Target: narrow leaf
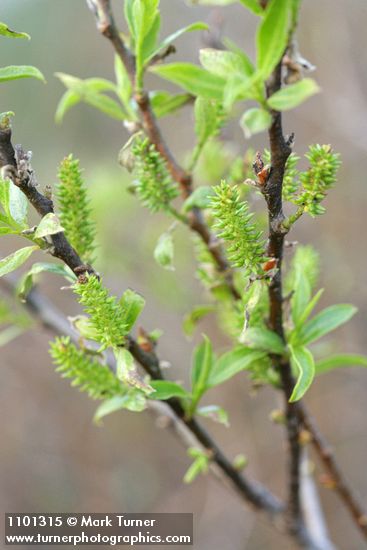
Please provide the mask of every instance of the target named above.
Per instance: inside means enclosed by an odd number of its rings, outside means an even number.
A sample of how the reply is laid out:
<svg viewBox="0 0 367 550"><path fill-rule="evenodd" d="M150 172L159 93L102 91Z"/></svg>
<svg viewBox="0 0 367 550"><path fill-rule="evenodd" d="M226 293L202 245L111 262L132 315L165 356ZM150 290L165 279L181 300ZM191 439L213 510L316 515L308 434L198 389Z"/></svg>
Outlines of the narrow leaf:
<svg viewBox="0 0 367 550"><path fill-rule="evenodd" d="M205 48L200 50L199 56L201 65L209 72L215 75L228 79L231 74L237 74L243 77L248 77L252 75L254 71L253 65L243 52L239 53L232 51L213 49L215 48Z"/></svg>
<svg viewBox="0 0 367 550"><path fill-rule="evenodd" d="M42 238L47 236L56 234L64 231L64 229L61 225L60 221L57 215L53 213L49 213L44 216L38 226L34 236L36 238Z"/></svg>
<svg viewBox="0 0 367 550"><path fill-rule="evenodd" d="M281 89L270 97L267 102L270 107L278 111L283 111L295 108L306 100L320 91L320 88L314 80L306 77L305 79Z"/></svg>
<svg viewBox="0 0 367 550"><path fill-rule="evenodd" d="M264 15L265 11L264 10L261 6L258 0L239 0L242 4L256 15Z"/></svg>
<svg viewBox="0 0 367 550"><path fill-rule="evenodd" d="M160 118L173 113L188 103L192 100L192 96L189 94L181 94L171 95L169 92L162 91L152 93L151 101L151 105L155 115L158 118Z"/></svg>
<svg viewBox="0 0 367 550"><path fill-rule="evenodd" d="M47 272L59 275L65 278L68 282L74 283L77 279L73 272L67 267L61 264L40 262L38 262L33 264L31 268L21 279L17 287L17 293L21 300L25 300L26 297L32 288L34 284L34 280L37 275L44 272Z"/></svg>
<svg viewBox="0 0 367 550"><path fill-rule="evenodd" d="M215 306L211 304L207 304L201 305L195 307L189 314L185 316L183 323L183 330L187 336L191 336L195 330L199 322L206 316L211 312L215 311Z"/></svg>
<svg viewBox="0 0 367 550"><path fill-rule="evenodd" d="M59 101L55 115L55 120L57 123L61 123L65 115L70 109L81 101L81 98L79 94L71 90L67 90L63 95Z"/></svg>
<svg viewBox="0 0 367 550"><path fill-rule="evenodd" d="M334 305L327 308L320 312L304 325L297 336L297 341L303 345L305 345L317 340L323 336L334 330L348 321L354 316L357 311L357 308L348 304L340 304L338 305Z"/></svg>
<svg viewBox="0 0 367 550"><path fill-rule="evenodd" d="M45 82L45 79L43 75L36 67L30 66L8 66L6 67L0 68L0 82L15 80L25 78L34 78Z"/></svg>
<svg viewBox="0 0 367 550"><path fill-rule="evenodd" d="M136 392L134 393L128 394L121 396L116 396L103 402L97 409L93 419L96 424L100 424L102 419L106 416L115 412L122 409L126 409L135 412L139 412L144 410L146 406L146 401L144 397L141 393Z"/></svg>
<svg viewBox="0 0 367 550"><path fill-rule="evenodd" d="M229 418L228 414L226 410L218 406L214 405L208 405L210 406L199 407L197 410L197 414L204 417L212 419L214 421L229 427Z"/></svg>
<svg viewBox="0 0 367 550"><path fill-rule="evenodd" d="M153 388L142 379L138 372L132 354L128 350L124 348L119 348L115 353L117 364L116 372L117 378L127 385L137 389L148 395L153 392Z"/></svg>
<svg viewBox="0 0 367 550"><path fill-rule="evenodd" d="M350 367L357 366L362 366L367 367L367 357L362 355L354 354L340 354L338 355L330 356L321 360L317 361L315 366L317 375L330 371L336 368Z"/></svg>
<svg viewBox="0 0 367 550"><path fill-rule="evenodd" d="M30 246L18 250L0 261L0 277L1 277L15 270L21 266L30 256L33 252L39 248L38 246Z"/></svg>
<svg viewBox="0 0 367 550"><path fill-rule="evenodd" d="M178 30L173 33L164 39L155 50L151 53L146 61L148 61L161 52L161 51L172 43L185 33L200 30L208 30L208 24L201 22L196 22Z"/></svg>
<svg viewBox="0 0 367 550"><path fill-rule="evenodd" d="M129 333L135 324L137 319L141 313L144 308L145 304L145 299L141 295L129 289L125 291L120 300L119 303L123 311L124 318L124 322L126 326L126 331Z"/></svg>
<svg viewBox="0 0 367 550"><path fill-rule="evenodd" d="M305 393L309 388L315 376L315 367L313 355L311 353L307 348L301 347L295 347L289 346L291 353L291 360L292 364L299 374L298 375L297 381L289 400L291 402L295 402L302 398Z"/></svg>
<svg viewBox="0 0 367 550"><path fill-rule="evenodd" d="M241 346L222 355L214 364L209 377L208 384L209 387L213 387L223 383L239 373L250 368L253 363L266 357L266 353L261 351L255 351L245 347Z"/></svg>
<svg viewBox="0 0 367 550"><path fill-rule="evenodd" d="M10 29L5 23L1 22L0 23L0 35L7 37L13 38L17 38L30 39L30 35L26 33L22 32L17 32Z"/></svg>
<svg viewBox="0 0 367 550"><path fill-rule="evenodd" d="M256 328L250 328L246 331L243 339L243 343L247 345L252 349L256 349L273 353L281 355L285 352L285 345L281 338L274 332L264 328Z"/></svg>
<svg viewBox="0 0 367 550"><path fill-rule="evenodd" d="M257 70L263 80L266 80L282 58L286 48L288 38L289 22L289 16L290 0L271 0L266 8L265 15L258 29L256 38L257 48Z"/></svg>
<svg viewBox="0 0 367 550"><path fill-rule="evenodd" d="M193 356L193 363L191 373L192 390L193 390L194 399L198 400L206 389L211 369L213 365L213 351L211 342L208 337L204 335L203 338L203 342L195 348Z"/></svg>
<svg viewBox="0 0 367 550"><path fill-rule="evenodd" d="M181 398L186 398L190 396L190 395L183 387L178 384L174 382L164 380L151 380L150 385L155 391L149 397L150 399L159 400L167 400L174 397Z"/></svg>
<svg viewBox="0 0 367 550"><path fill-rule="evenodd" d="M224 78L213 74L195 65L188 63L173 63L165 65L152 67L150 70L163 78L176 84L196 96L200 96L212 99L222 100L224 88L226 82Z"/></svg>

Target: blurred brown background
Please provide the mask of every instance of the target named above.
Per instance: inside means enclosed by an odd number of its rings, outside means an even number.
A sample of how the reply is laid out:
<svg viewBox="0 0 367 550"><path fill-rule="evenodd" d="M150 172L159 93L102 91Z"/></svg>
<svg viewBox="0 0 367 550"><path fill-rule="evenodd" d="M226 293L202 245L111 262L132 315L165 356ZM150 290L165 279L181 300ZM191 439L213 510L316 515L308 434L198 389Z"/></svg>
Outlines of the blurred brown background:
<svg viewBox="0 0 367 550"><path fill-rule="evenodd" d="M1 350L0 414L1 418L1 511L98 512L183 511L195 513L196 550L238 550L289 549L293 546L242 505L238 499L209 476L200 478L190 487L180 482L191 460L170 433L157 429L150 414L117 413L106 419L103 429L91 421L96 404L70 387L55 374L47 351L49 334L35 324L34 328ZM119 295L128 285L148 297L143 322L148 329L163 328L159 354L173 363L170 377L187 380L192 345L181 333L181 319L200 294L200 286L192 276L193 261L189 236L184 229L179 232L180 251L175 272L165 273L153 263L152 250L156 239L167 226L167 221L146 214L126 192L126 176L117 165L117 153L128 137L120 124L83 105L71 110L61 127L54 124L54 111L64 88L53 75L56 70L84 77L97 76L113 78L113 60L110 46L95 30L94 21L83 0L1 0L1 18L12 28L30 33L32 42L1 39L1 64L35 64L46 76L47 86L32 80L1 85L1 111L15 110L14 139L34 152L34 167L42 184L55 182L57 163L70 151L80 158L90 190L100 233L100 256L98 265L112 291ZM360 310L355 319L335 336L335 350L366 352L367 294L365 279L366 258L367 156L367 103L366 38L367 6L365 1L307 0L302 9L299 39L302 54L318 67L316 77L324 92L284 117L286 130L296 132L296 152L303 154L310 142L329 143L342 155L343 162L338 185L327 200L327 214L314 221L304 218L291 238L314 244L322 255L323 306L339 301L356 303ZM267 389L252 398L245 376L240 376L209 397L209 402L221 404L230 411L231 429L208 423L208 427L230 456L245 452L250 462L247 472L281 493L285 466L283 430L269 423L269 413L278 405L276 396ZM367 494L366 459L367 371L352 369L322 376L308 394L307 401L324 433L328 436L349 479L365 502ZM338 498L325 488L320 491L332 537L342 549L359 550L365 546ZM224 32L253 56L254 18L237 5L220 10L225 20ZM210 8L190 7L182 0L162 0L164 35L195 20L208 20ZM192 114L189 108L183 114L162 122L164 134L180 159L192 142ZM44 275L40 287L68 316L78 311L73 299L54 277ZM198 33L179 39L176 59L196 60L200 41ZM248 146L236 125L230 130L240 151ZM226 342L208 322L204 328L216 341L218 349ZM12 251L14 243L8 238L1 238L0 256ZM122 26L122 0L114 1L117 17ZM250 144L260 148L267 144L263 134ZM164 87L163 83L148 77L152 86Z"/></svg>

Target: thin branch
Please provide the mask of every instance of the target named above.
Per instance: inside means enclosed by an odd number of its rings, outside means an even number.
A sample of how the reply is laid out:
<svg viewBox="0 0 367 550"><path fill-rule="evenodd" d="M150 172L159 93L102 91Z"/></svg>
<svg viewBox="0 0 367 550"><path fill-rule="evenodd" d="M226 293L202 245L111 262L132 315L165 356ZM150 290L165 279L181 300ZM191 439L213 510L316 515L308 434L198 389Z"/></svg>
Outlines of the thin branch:
<svg viewBox="0 0 367 550"><path fill-rule="evenodd" d="M358 528L359 528L365 539L367 539L367 515L356 495L349 485L341 469L336 460L332 447L321 433L314 420L307 410L304 404L301 403L298 410L299 416L305 428L312 436L311 442L317 454L331 477L334 484L334 490L338 493L345 505Z"/></svg>
<svg viewBox="0 0 367 550"><path fill-rule="evenodd" d="M262 189L268 208L269 232L268 255L276 260L277 270L269 285L270 312L269 324L271 329L275 332L285 341L283 322L282 267L283 252L285 233L282 227L284 216L282 206L282 190L284 173L287 160L291 152L291 141L284 138L282 126L282 117L280 112L272 111L272 124L269 130L269 135L271 158L271 168L269 176ZM289 477L288 500L289 528L291 533L297 534L302 538L306 533L300 498L300 463L301 455L300 438L301 424L297 410L297 404L288 402L295 384L290 362L274 355L273 360L274 366L279 373L284 394L289 451ZM280 62L271 76L267 86L267 95L271 96L281 88L281 72L282 66Z"/></svg>
<svg viewBox="0 0 367 550"><path fill-rule="evenodd" d="M41 217L54 212L54 206L52 200L38 191L38 184L30 164L30 155L24 151L20 146L16 146L15 151L11 142L11 128L4 130L0 128L0 150L1 168L4 176L9 178L24 194ZM84 272L94 273L94 271L89 265L84 265L81 259L65 237L64 231L51 236L52 246L50 253L61 260L72 269L75 274L79 275Z"/></svg>
<svg viewBox="0 0 367 550"><path fill-rule="evenodd" d="M179 165L164 139L151 106L149 95L143 91L135 94L135 99L141 115L144 129L148 137L167 164L168 169L172 177L180 186L182 198L186 199L193 191L192 176ZM126 67L133 85L135 84L135 58L127 48L116 26L113 15L110 0L87 0L87 4L95 16L98 30L110 41ZM195 208L190 211L189 222L190 228L199 235L206 245L216 264L218 271L224 274L227 286L235 299L240 299L240 295L235 286L232 271L219 241L209 228L200 209Z"/></svg>
<svg viewBox="0 0 367 550"><path fill-rule="evenodd" d="M327 528L325 519L316 486L314 478L312 474L308 457L307 449L305 447L302 452L301 469L301 503L304 515L306 525L312 535L314 541L318 544L325 550L336 550L335 545L331 542Z"/></svg>

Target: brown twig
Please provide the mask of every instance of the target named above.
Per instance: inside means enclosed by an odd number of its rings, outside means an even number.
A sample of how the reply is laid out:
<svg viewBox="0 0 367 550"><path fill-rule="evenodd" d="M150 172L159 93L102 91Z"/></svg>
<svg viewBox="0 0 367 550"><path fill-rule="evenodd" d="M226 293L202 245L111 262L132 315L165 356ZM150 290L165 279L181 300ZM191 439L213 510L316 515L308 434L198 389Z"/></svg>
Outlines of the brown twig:
<svg viewBox="0 0 367 550"><path fill-rule="evenodd" d="M338 493L352 517L366 539L367 539L367 515L357 497L350 487L343 473L336 460L332 447L321 433L314 420L302 402L297 410L301 421L306 429L312 435L311 443L320 459L330 475L334 490Z"/></svg>
<svg viewBox="0 0 367 550"><path fill-rule="evenodd" d="M39 192L37 188L38 185L33 171L30 164L30 156L19 146L14 150L11 140L11 128L0 130L0 149L1 169L5 172L5 176L9 178L24 194L41 217L54 212L54 206L52 200ZM61 260L72 269L75 274L79 275L84 272L94 273L94 271L90 266L84 265L81 259L66 238L63 232L51 235L52 246L50 253Z"/></svg>
<svg viewBox="0 0 367 550"><path fill-rule="evenodd" d="M272 111L272 122L269 132L271 159L271 169L267 179L261 188L267 203L269 227L268 255L276 260L277 270L269 285L270 312L269 323L271 329L279 335L281 339L285 341L283 322L282 265L283 252L285 233L282 227L284 216L282 206L282 190L284 173L287 160L291 152L290 140L286 140L283 134L281 112ZM290 362L274 355L273 364L279 373L284 394L289 451L289 478L288 501L289 528L291 533L298 534L299 537L306 536L300 497L300 468L301 450L299 438L301 429L301 424L297 410L298 404L288 402L295 384ZM273 72L267 86L267 95L271 96L281 88L281 64L280 62Z"/></svg>

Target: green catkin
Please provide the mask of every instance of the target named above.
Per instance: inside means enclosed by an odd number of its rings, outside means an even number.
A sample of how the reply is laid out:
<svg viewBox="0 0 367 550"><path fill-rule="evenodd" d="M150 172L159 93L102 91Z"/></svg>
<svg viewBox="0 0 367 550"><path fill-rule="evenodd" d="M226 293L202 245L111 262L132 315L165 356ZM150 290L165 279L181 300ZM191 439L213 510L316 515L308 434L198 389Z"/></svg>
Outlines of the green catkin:
<svg viewBox="0 0 367 550"><path fill-rule="evenodd" d="M84 261L92 263L93 259L95 230L94 224L91 218L91 211L78 159L74 159L72 155L68 155L60 164L58 175L59 183L57 189L57 197L60 210L60 218L62 226L65 230L65 234L69 241Z"/></svg>
<svg viewBox="0 0 367 550"><path fill-rule="evenodd" d="M219 231L219 236L229 243L228 250L228 255L230 260L235 267L245 268L247 274L255 274L259 275L263 273L262 265L265 254L264 241L260 240L261 236L261 232L252 221L253 214L249 212L249 207L247 201L241 201L239 192L237 186L230 187L224 180L220 185L214 188L216 195L212 201L213 214L216 221L214 225Z"/></svg>
<svg viewBox="0 0 367 550"><path fill-rule="evenodd" d="M111 398L117 395L123 395L126 391L121 383L110 369L96 360L91 358L84 352L71 343L69 337L62 337L54 340L50 346L50 353L56 366L56 371L60 373L62 377L72 379L72 386L78 386L81 391L85 392L93 399L106 399Z"/></svg>
<svg viewBox="0 0 367 550"><path fill-rule="evenodd" d="M179 192L176 184L172 181L165 162L153 144L150 143L148 138L144 139L136 139L132 148L132 152L135 158L135 187L137 194L143 205L147 207L151 212L166 211L170 210L170 203L178 196Z"/></svg>
<svg viewBox="0 0 367 550"><path fill-rule="evenodd" d="M87 276L86 281L76 283L73 288L78 297L79 303L84 306L84 310L90 317L90 321L98 336L98 341L102 346L102 350L110 346L116 348L123 345L125 337L127 333L127 326L125 322L125 315L123 309L115 297L109 295L108 291L104 288L100 279L93 275Z"/></svg>
<svg viewBox="0 0 367 550"><path fill-rule="evenodd" d="M312 216L323 214L326 209L320 204L327 194L327 191L335 185L338 169L341 163L339 154L333 152L330 145L317 145L310 146L309 153L305 155L309 162L310 166L308 170L300 174L300 181L303 187L303 190L297 199L296 204L304 206L304 210Z"/></svg>

